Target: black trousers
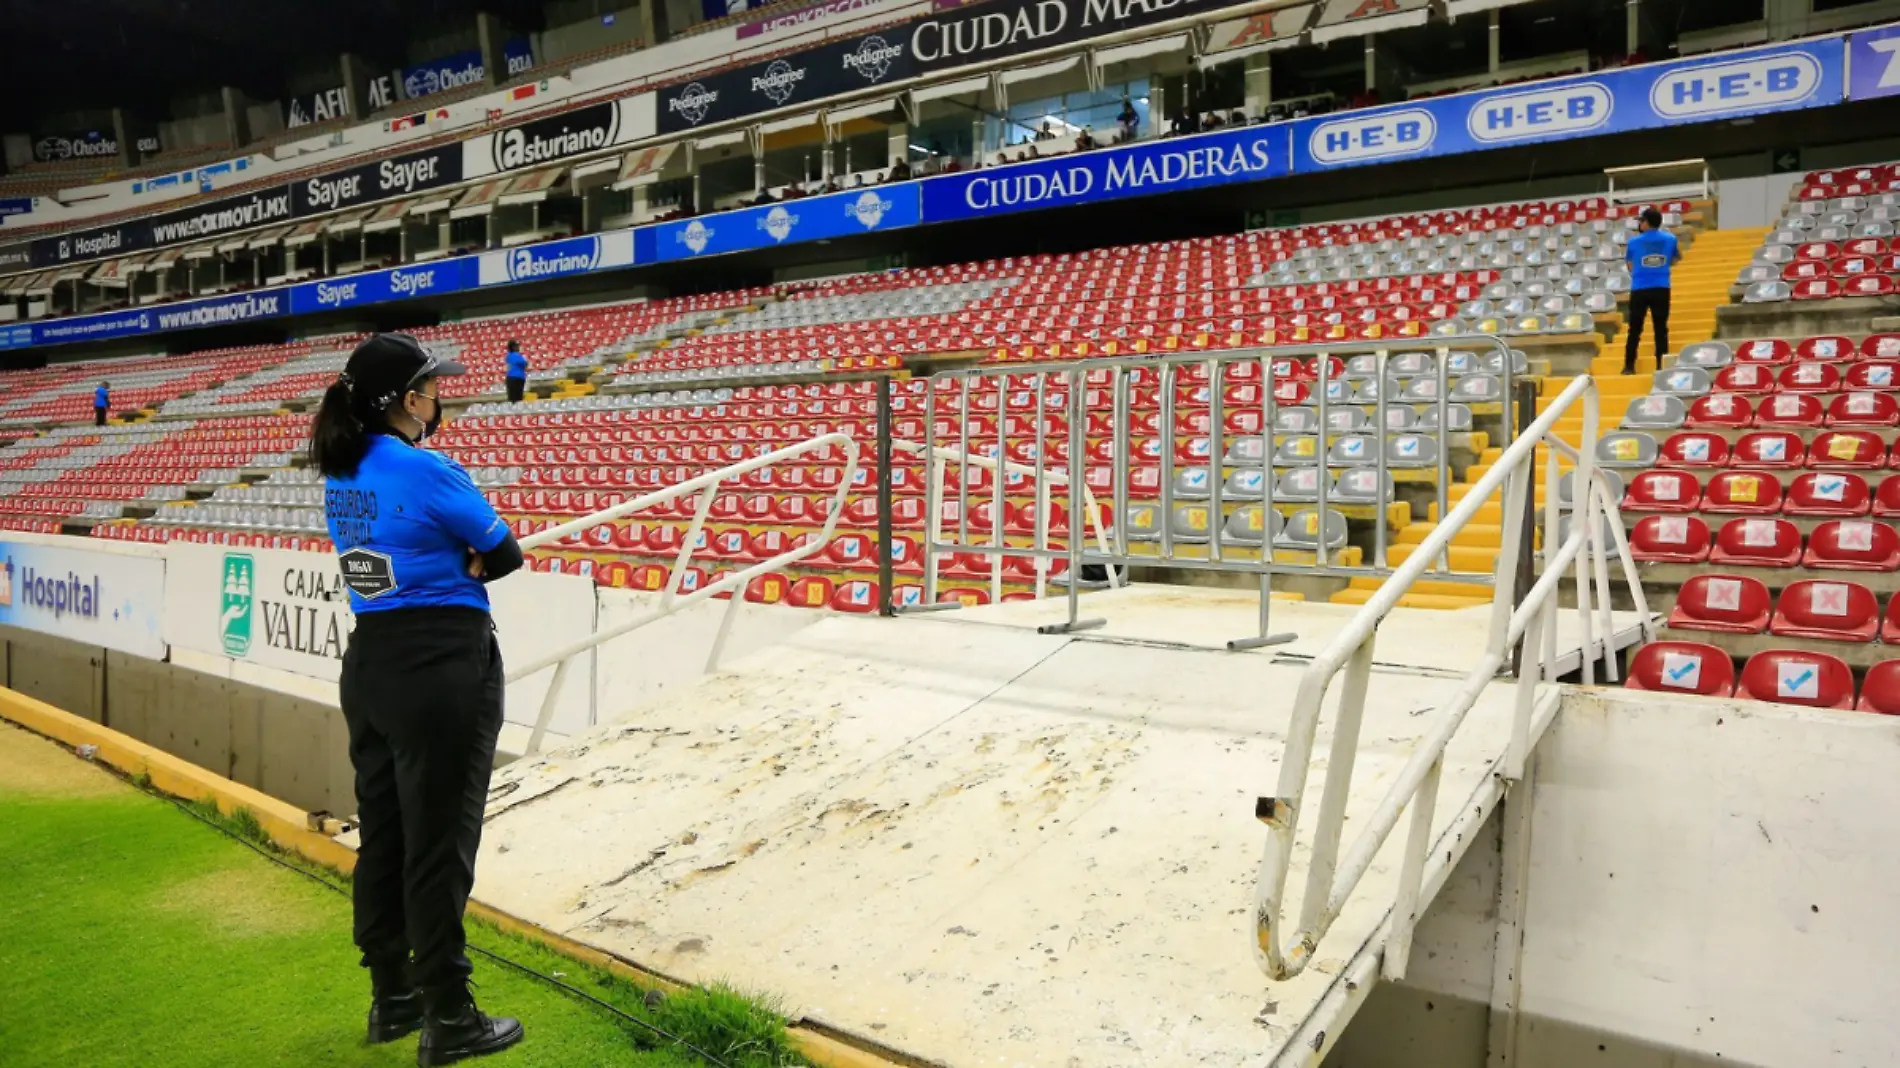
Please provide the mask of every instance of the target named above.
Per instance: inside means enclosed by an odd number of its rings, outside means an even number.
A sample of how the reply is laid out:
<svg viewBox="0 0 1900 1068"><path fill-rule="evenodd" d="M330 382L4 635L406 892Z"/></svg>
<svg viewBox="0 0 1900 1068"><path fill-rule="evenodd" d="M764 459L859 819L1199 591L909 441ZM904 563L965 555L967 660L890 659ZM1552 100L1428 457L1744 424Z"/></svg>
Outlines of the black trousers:
<svg viewBox="0 0 1900 1068"><path fill-rule="evenodd" d="M95 426L104 427L106 424L108 413L108 408L104 407L95 407Z"/></svg>
<svg viewBox="0 0 1900 1068"><path fill-rule="evenodd" d="M520 402L523 398L525 387L525 379L515 378L506 378L505 383L509 402Z"/></svg>
<svg viewBox="0 0 1900 1068"><path fill-rule="evenodd" d="M1668 332L1671 292L1670 288L1651 288L1631 291L1629 305L1629 327L1626 343L1625 368L1635 368L1640 340L1646 317L1654 317L1654 349L1659 370L1663 355L1669 352Z"/></svg>
<svg viewBox="0 0 1900 1068"><path fill-rule="evenodd" d="M343 660L339 695L349 730L361 839L354 879L354 936L366 968L398 967L413 951L415 980L425 991L455 988L470 975L462 917L472 888L483 814L503 711L503 666L489 614L467 608L416 608L361 614Z"/></svg>

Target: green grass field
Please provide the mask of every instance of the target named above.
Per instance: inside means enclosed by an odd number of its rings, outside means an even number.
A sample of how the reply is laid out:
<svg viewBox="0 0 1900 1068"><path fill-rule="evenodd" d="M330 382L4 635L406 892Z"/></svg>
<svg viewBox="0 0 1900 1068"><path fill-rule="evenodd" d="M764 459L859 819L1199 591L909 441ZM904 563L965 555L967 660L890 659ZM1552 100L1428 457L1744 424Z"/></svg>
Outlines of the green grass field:
<svg viewBox="0 0 1900 1068"><path fill-rule="evenodd" d="M175 807L24 731L0 723L0 1063L21 1068L316 1068L388 1068L414 1064L416 1039L371 1048L362 1039L369 986L350 941L349 900L269 861ZM476 999L488 1010L522 1018L528 1039L515 1049L473 1062L502 1068L708 1065L588 1003L476 956ZM779 1019L734 994L679 994L648 1010L634 986L492 929L474 927L471 942L576 986L677 1034L736 1068L799 1064Z"/></svg>

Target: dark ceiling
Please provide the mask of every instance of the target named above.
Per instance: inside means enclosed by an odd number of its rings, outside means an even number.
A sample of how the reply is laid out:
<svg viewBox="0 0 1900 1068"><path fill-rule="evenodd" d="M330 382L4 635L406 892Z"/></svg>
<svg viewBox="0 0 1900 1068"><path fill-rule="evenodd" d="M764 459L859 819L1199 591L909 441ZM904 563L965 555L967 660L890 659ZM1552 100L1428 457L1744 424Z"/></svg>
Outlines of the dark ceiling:
<svg viewBox="0 0 1900 1068"><path fill-rule="evenodd" d="M151 119L165 119L164 101L233 84L257 100L281 97L287 74L350 50L379 70L403 64L408 40L470 24L478 8L493 13L515 32L541 29L538 0L133 0L0 0L0 131L29 130L40 116L121 105Z"/></svg>

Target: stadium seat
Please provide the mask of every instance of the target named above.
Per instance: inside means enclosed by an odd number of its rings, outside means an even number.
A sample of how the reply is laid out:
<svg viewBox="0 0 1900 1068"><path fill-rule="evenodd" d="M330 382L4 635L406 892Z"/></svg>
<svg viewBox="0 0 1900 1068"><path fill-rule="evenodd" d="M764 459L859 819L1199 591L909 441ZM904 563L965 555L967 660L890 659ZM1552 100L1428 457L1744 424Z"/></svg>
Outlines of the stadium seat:
<svg viewBox="0 0 1900 1068"><path fill-rule="evenodd" d="M1872 520L1851 519L1828 521L1816 526L1809 536L1807 551L1802 561L1803 566L1818 569L1886 572L1900 570L1900 535L1891 524Z"/></svg>
<svg viewBox="0 0 1900 1068"><path fill-rule="evenodd" d="M1644 645L1631 660L1625 686L1628 690L1667 691L1708 696L1727 697L1733 693L1735 682L1733 663L1728 653L1717 647L1701 643L1678 641L1655 641Z"/></svg>
<svg viewBox="0 0 1900 1068"><path fill-rule="evenodd" d="M1855 359L1858 354L1858 347L1846 337L1835 335L1806 338L1794 347L1794 359L1801 361L1842 361Z"/></svg>
<svg viewBox="0 0 1900 1068"><path fill-rule="evenodd" d="M1784 514L1792 516L1841 518L1864 516L1870 511L1871 499L1867 481L1859 475L1848 472L1811 472L1800 474L1788 487L1782 508Z"/></svg>
<svg viewBox="0 0 1900 1068"><path fill-rule="evenodd" d="M1682 426L1687 416L1687 410L1682 398L1658 394L1648 394L1633 398L1629 401L1621 426L1627 429L1672 429Z"/></svg>
<svg viewBox="0 0 1900 1068"><path fill-rule="evenodd" d="M1789 392L1766 397L1756 409L1755 422L1758 427L1817 427L1822 425L1825 415L1825 407L1815 395Z"/></svg>
<svg viewBox="0 0 1900 1068"><path fill-rule="evenodd" d="M1711 533L1705 521L1695 515L1655 515L1641 518L1630 531L1629 539L1633 558L1651 563L1701 563L1709 558L1711 550Z"/></svg>
<svg viewBox="0 0 1900 1068"><path fill-rule="evenodd" d="M1888 715L1900 715L1900 659L1888 659L1876 663L1868 670L1862 683L1859 701L1855 706L1858 710ZM1891 612L1888 625L1892 625Z"/></svg>
<svg viewBox="0 0 1900 1068"><path fill-rule="evenodd" d="M1738 575L1697 575L1682 585L1667 623L1670 628L1702 630L1725 633L1746 634L1761 633L1770 623L1771 597L1765 585L1757 578Z"/></svg>
<svg viewBox="0 0 1900 1068"><path fill-rule="evenodd" d="M1687 513L1696 511L1701 503L1702 489L1694 475L1686 471L1671 469L1657 469L1640 472L1632 479L1621 505L1622 510L1665 513Z"/></svg>
<svg viewBox="0 0 1900 1068"><path fill-rule="evenodd" d="M1777 518L1752 517L1730 520L1717 531L1709 559L1711 563L1774 568L1791 568L1797 566L1802 557L1802 540L1798 528L1790 521Z"/></svg>
<svg viewBox="0 0 1900 1068"><path fill-rule="evenodd" d="M1719 371L1713 380L1713 390L1722 393L1745 395L1761 395L1774 393L1776 380L1771 368L1754 363L1735 363Z"/></svg>
<svg viewBox="0 0 1900 1068"><path fill-rule="evenodd" d="M1887 452L1884 440L1876 432L1865 430L1826 431L1816 436L1808 451L1807 466L1819 469L1871 469L1886 466Z"/></svg>
<svg viewBox="0 0 1900 1068"><path fill-rule="evenodd" d="M1677 353L1677 366L1696 367L1713 372L1734 363L1734 355L1730 345L1715 340L1688 345Z"/></svg>
<svg viewBox="0 0 1900 1068"><path fill-rule="evenodd" d="M1900 334L1886 333L1870 334L1859 346L1859 352L1863 361L1874 360L1900 360Z"/></svg>
<svg viewBox="0 0 1900 1068"><path fill-rule="evenodd" d="M1826 654L1791 650L1769 650L1754 655L1745 664L1734 696L1763 701L1842 710L1852 708L1855 696L1852 671L1841 659Z"/></svg>
<svg viewBox="0 0 1900 1068"><path fill-rule="evenodd" d="M1698 399L1690 405L1683 426L1689 429L1705 429L1710 428L1741 429L1753 425L1755 414L1753 406L1747 397L1728 393L1716 393Z"/></svg>
<svg viewBox="0 0 1900 1068"><path fill-rule="evenodd" d="M1900 405L1891 394L1861 390L1840 394L1828 406L1825 424L1830 427L1891 427L1900 424Z"/></svg>
<svg viewBox="0 0 1900 1068"><path fill-rule="evenodd" d="M1793 345L1781 339L1757 339L1740 343L1732 349L1735 363L1779 364L1791 361L1794 357Z"/></svg>
<svg viewBox="0 0 1900 1068"><path fill-rule="evenodd" d="M1728 466L1731 459L1731 449L1726 439L1716 434L1697 432L1671 434L1662 444L1659 451L1658 465L1666 467L1702 468Z"/></svg>
<svg viewBox="0 0 1900 1068"><path fill-rule="evenodd" d="M1772 475L1756 471L1724 471L1713 476L1704 488L1700 511L1714 514L1769 515L1780 511L1782 506L1782 488L1779 480Z"/></svg>
<svg viewBox="0 0 1900 1068"><path fill-rule="evenodd" d="M1885 478L1876 490L1870 514L1876 517L1893 519L1900 518L1900 475L1893 475Z"/></svg>
<svg viewBox="0 0 1900 1068"><path fill-rule="evenodd" d="M1890 357L1877 360L1866 360L1849 365L1843 377L1843 388L1850 390L1890 391L1900 387L1900 361Z"/></svg>
<svg viewBox="0 0 1900 1068"><path fill-rule="evenodd" d="M1730 466L1772 469L1800 468L1807 452L1805 445L1799 436L1785 431L1756 431L1744 435L1736 444L1730 458Z"/></svg>
<svg viewBox="0 0 1900 1068"><path fill-rule="evenodd" d="M1879 608L1875 596L1869 588L1859 583L1819 580L1802 580L1786 586L1777 603L1768 631L1773 635L1847 642L1871 642L1880 624Z"/></svg>
<svg viewBox="0 0 1900 1068"><path fill-rule="evenodd" d="M1658 457L1658 449L1654 437L1647 433L1631 431L1619 431L1604 435L1598 442L1596 453L1599 465L1605 468L1636 469L1645 469L1655 465Z"/></svg>
<svg viewBox="0 0 1900 1068"><path fill-rule="evenodd" d="M1713 387L1709 372L1701 368L1689 366L1677 366L1653 372L1651 394L1673 396L1689 399L1702 397L1710 393Z"/></svg>

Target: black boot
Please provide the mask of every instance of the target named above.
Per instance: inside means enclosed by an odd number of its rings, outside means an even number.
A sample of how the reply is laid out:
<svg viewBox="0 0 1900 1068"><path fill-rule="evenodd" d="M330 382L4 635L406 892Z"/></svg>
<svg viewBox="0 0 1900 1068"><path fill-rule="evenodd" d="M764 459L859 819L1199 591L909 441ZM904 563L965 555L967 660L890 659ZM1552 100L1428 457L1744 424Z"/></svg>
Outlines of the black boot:
<svg viewBox="0 0 1900 1068"><path fill-rule="evenodd" d="M389 1043L409 1035L422 1027L424 1017L422 996L410 977L408 966L406 962L399 965L371 967L372 989L372 1003L368 1014L367 1041L371 1044Z"/></svg>
<svg viewBox="0 0 1900 1068"><path fill-rule="evenodd" d="M458 983L451 987L425 991L426 1010L424 1027L418 1049L417 1064L423 1068L444 1065L506 1049L522 1040L525 1031L518 1020L505 1017L490 1017L478 1009L464 984Z"/></svg>

